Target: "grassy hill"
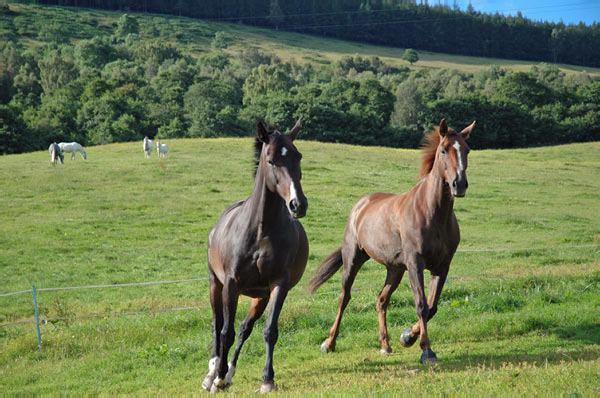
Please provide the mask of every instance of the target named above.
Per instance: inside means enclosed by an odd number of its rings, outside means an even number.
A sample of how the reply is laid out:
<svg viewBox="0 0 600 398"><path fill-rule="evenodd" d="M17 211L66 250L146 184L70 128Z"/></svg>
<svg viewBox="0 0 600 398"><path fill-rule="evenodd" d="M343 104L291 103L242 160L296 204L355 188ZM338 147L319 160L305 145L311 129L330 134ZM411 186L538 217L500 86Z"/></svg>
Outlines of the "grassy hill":
<svg viewBox="0 0 600 398"><path fill-rule="evenodd" d="M401 57L404 49L371 45L287 32L256 28L238 24L205 21L181 17L152 14L134 14L139 22L142 33L160 32L161 39L174 43L188 50L193 54L198 55L211 50L210 44L216 32L223 31L231 36L232 41L227 51L233 53L244 48L255 47L270 53L274 53L285 61L294 60L299 63L329 63L339 60L342 56L359 54L363 56L375 55L394 66L410 66ZM33 47L42 43L37 40L41 26L37 21L53 21L60 26L61 35L74 42L84 38L88 39L100 33L112 32L122 13L55 6L49 7L20 4L10 4L10 9L18 14L16 25L20 42ZM451 55L419 51L420 61L410 68L447 68L467 72L474 72L495 65L518 71L527 71L537 63L524 61ZM559 69L566 73L586 71L592 76L600 76L600 68L586 68L558 63Z"/></svg>
<svg viewBox="0 0 600 398"><path fill-rule="evenodd" d="M300 141L296 144L303 155L303 187L310 204L308 214L302 221L309 236L311 250L307 271L284 305L275 357L276 379L283 392L295 394L390 393L549 394L597 395L600 366L600 321L598 317L600 276L600 224L597 217L600 210L600 143L529 149L471 151L468 173L470 185L466 198L456 200L455 210L461 226L462 241L441 299L440 310L430 325L430 337L441 364L427 367L419 364L419 348L403 349L398 342L400 332L417 319L407 277L392 298L388 319L394 353L384 357L379 351L375 298L386 277L382 267L370 260L359 273L342 327L336 354L322 355L318 349L335 317L340 280L338 273L312 298L303 289L319 262L341 242L348 212L359 196L375 191L404 192L416 183L420 155L417 151ZM206 237L223 210L232 202L249 196L252 186L252 144L249 139L169 140L170 153L167 159L144 159L141 142L88 147L88 161L65 159L65 165L51 166L47 151L0 157L2 211L0 215L0 294L37 287L60 287L199 278L206 277ZM64 318L42 325L43 353L38 353L34 324L0 327L0 390L10 393L60 394L66 391L77 394L187 394L200 392L209 354L211 316L206 281L166 285L44 292L37 295L42 318ZM261 319L244 348L231 392L252 393L260 386L264 355ZM31 293L0 298L0 325L33 318ZM122 316L118 314L186 307L190 310ZM238 310L238 323L248 310L249 300L242 298Z"/></svg>

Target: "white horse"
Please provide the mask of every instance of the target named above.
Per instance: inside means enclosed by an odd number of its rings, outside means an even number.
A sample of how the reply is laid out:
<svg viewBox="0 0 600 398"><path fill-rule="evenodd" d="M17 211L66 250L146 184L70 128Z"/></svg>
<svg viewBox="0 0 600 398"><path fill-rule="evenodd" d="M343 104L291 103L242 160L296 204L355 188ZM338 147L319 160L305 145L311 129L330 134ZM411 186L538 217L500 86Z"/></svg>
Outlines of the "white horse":
<svg viewBox="0 0 600 398"><path fill-rule="evenodd" d="M51 164L56 165L58 159L60 159L61 164L64 164L64 156L60 147L56 142L53 142L49 147L49 151L51 159Z"/></svg>
<svg viewBox="0 0 600 398"><path fill-rule="evenodd" d="M153 146L153 141L148 138L149 137L144 137L143 143L143 147L145 154L146 158L150 158L151 153Z"/></svg>
<svg viewBox="0 0 600 398"><path fill-rule="evenodd" d="M160 158L162 154L162 157L166 157L168 150L169 149L167 144L161 144L161 143L158 139L157 142L157 149L158 157Z"/></svg>
<svg viewBox="0 0 600 398"><path fill-rule="evenodd" d="M64 143L66 142L62 142L58 144L58 145L63 153L67 153L65 152L71 153L71 160L74 160L76 157L76 152L80 152L81 153L84 160L87 159L87 155L85 151L82 146L82 145L76 142Z"/></svg>

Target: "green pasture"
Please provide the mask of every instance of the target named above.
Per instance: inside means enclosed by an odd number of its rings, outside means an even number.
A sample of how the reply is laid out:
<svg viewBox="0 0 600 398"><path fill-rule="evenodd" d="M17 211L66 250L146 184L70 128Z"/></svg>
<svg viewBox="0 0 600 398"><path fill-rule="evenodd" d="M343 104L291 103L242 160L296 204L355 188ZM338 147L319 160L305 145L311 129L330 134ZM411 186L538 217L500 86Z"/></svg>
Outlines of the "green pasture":
<svg viewBox="0 0 600 398"><path fill-rule="evenodd" d="M419 151L297 141L297 147L303 154L303 189L309 201L308 215L302 220L310 241L310 258L305 276L289 295L280 318L280 338L275 351L276 380L285 395L400 394L548 395L599 396L600 384L600 142L533 149L472 151L469 160L469 191L454 203L462 238L438 312L430 324L430 338L441 363L431 366L420 365L418 346L406 350L399 345L400 332L417 319L407 277L393 296L388 316L394 354L380 355L375 299L386 277L383 267L369 260L358 275L334 354L321 354L319 348L335 317L341 275L337 274L312 297L304 288L321 260L340 245L350 207L364 194L375 191L404 192L416 183L420 158ZM141 142L88 147L88 160L65 158L65 165L51 166L47 151L0 157L0 294L28 289L178 280L206 277L206 239L210 229L228 204L248 196L252 187L252 143L250 139L167 140L170 150L167 159L144 159ZM0 390L4 394L73 394L200 395L209 356L211 314L208 299L208 281L175 284L38 292L40 317L51 319L41 326L43 351L39 353L34 323L0 327ZM231 394L252 393L260 387L264 355L261 319L242 352ZM0 297L0 325L34 318L31 293ZM244 317L250 301L242 297L238 311L238 322ZM186 310L148 313L173 308Z"/></svg>

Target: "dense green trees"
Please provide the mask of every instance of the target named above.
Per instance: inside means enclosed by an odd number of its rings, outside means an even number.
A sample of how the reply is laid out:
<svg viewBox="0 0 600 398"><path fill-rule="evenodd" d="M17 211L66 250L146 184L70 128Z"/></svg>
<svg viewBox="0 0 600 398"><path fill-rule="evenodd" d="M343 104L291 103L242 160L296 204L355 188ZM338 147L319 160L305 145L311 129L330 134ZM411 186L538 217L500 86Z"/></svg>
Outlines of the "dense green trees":
<svg viewBox="0 0 600 398"><path fill-rule="evenodd" d="M421 69L412 71L405 67L393 67L377 57L345 56L332 64L283 62L276 56L250 47L238 52L215 49L195 57L165 40L157 40L155 36L165 34L139 26L134 16L126 15L110 27L82 37L73 45L67 39L60 43L51 38L35 49L20 46L10 41L0 43L0 153L13 153L47 148L49 142L74 140L86 145L136 140L145 137L209 137L250 135L257 120L281 126L292 125L299 116L304 117L303 138L332 142L409 147L418 147L424 131L445 117L453 127L462 127L477 119L477 128L470 142L472 148L501 148L600 140L600 84L584 73L566 75L553 66L541 64L526 72L513 72L494 66L474 74L450 70ZM25 23L21 26L31 38L40 39L37 31ZM9 15L13 22L24 15ZM209 41L215 34L207 31ZM70 24L62 28L71 31Z"/></svg>

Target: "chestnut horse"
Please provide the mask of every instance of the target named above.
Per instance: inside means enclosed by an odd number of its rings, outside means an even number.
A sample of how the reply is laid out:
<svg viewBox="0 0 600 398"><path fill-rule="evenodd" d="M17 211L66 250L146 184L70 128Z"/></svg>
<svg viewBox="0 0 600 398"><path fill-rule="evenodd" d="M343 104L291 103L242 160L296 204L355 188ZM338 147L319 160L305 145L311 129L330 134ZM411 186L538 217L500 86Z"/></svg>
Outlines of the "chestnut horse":
<svg viewBox="0 0 600 398"><path fill-rule="evenodd" d="M350 299L351 287L361 266L370 258L386 266L387 272L385 284L377 298L377 308L379 320L381 351L385 353L392 352L386 321L386 312L392 295L407 269L414 296L418 320L416 324L402 333L400 342L407 347L411 346L419 336L422 350L421 363L437 362L437 357L431 349L427 331L427 323L436 313L439 298L449 270L449 266L460 240L459 228L453 209L454 197L464 197L468 185L466 173L469 148L465 142L471 132L475 122L459 133L449 127L444 119L440 124L426 135L421 171L421 179L414 188L405 194L373 193L360 199L353 208L349 217L342 246L323 261L309 286L313 293L343 265L342 288L339 300L339 310L329 336L320 347L323 352L334 351L343 313ZM426 302L423 269L428 269L432 276L428 297Z"/></svg>
<svg viewBox="0 0 600 398"><path fill-rule="evenodd" d="M249 337L255 322L263 313L270 302L269 311L263 334L266 345L266 362L263 373L261 392L269 392L277 389L274 381L273 352L278 336L278 318L288 292L302 278L308 257L308 241L305 231L298 219L306 214L308 203L302 191L300 162L302 156L293 143L300 131L301 123L300 118L289 134L282 134L276 130L267 131L262 123L258 123L256 149L258 161L253 192L248 199L232 204L223 214L210 233L208 240L208 262L210 278L210 296L213 313L213 350L209 364L209 372L202 384L203 388L214 393L227 388L231 383L240 351L245 340ZM234 322L238 299L240 293L253 298L247 316L241 324L236 348L229 364L226 358L235 338Z"/></svg>

